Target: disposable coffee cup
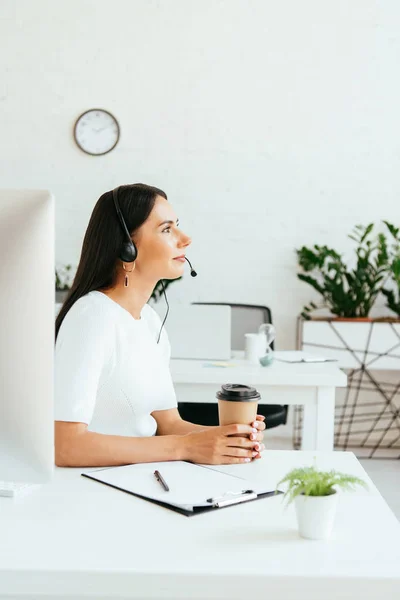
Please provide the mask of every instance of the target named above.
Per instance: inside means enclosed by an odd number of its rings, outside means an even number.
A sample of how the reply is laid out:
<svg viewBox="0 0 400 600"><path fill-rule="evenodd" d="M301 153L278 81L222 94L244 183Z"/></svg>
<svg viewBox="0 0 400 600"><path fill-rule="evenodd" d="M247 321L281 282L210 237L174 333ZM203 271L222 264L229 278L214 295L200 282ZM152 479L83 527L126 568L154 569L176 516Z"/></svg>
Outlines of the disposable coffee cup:
<svg viewBox="0 0 400 600"><path fill-rule="evenodd" d="M240 384L226 384L221 386L221 390L217 392L216 396L218 400L219 425L240 424L245 424L250 425L256 420L258 404L260 399L260 395L254 387Z"/></svg>

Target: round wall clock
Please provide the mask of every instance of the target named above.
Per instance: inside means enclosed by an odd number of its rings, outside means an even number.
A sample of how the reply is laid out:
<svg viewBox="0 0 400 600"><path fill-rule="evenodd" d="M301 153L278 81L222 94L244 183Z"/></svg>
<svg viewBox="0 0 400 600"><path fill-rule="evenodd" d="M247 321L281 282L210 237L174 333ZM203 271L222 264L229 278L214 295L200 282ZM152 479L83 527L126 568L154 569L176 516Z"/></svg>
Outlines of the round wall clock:
<svg viewBox="0 0 400 600"><path fill-rule="evenodd" d="M77 144L81 150L90 155L102 155L108 153L117 145L120 134L120 128L117 119L109 112L103 109L90 109L79 116L74 127L74 137Z"/></svg>

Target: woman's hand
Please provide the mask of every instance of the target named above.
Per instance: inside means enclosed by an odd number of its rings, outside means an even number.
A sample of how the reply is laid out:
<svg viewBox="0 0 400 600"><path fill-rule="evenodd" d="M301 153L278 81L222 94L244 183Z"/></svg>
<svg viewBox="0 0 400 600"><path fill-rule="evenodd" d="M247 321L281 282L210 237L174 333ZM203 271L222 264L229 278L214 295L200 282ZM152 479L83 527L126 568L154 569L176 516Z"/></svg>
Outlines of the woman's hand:
<svg viewBox="0 0 400 600"><path fill-rule="evenodd" d="M259 440L260 435L262 440L262 433L258 433L266 427L261 418L257 422L257 427L241 424L236 424L214 427L206 430L193 432L185 435L181 437L182 443L182 460L186 460L197 463L206 464L233 464L249 462L254 458L259 457L264 445ZM250 439L253 434L256 439Z"/></svg>
<svg viewBox="0 0 400 600"><path fill-rule="evenodd" d="M256 415L256 421L251 424L253 428L257 429L257 433L251 434L250 439L258 441L260 443L255 445L255 450L259 450L257 455L253 458L257 459L261 458L261 452L265 449L265 445L262 443L264 435L263 431L264 431L266 427L265 422L265 416L261 415Z"/></svg>

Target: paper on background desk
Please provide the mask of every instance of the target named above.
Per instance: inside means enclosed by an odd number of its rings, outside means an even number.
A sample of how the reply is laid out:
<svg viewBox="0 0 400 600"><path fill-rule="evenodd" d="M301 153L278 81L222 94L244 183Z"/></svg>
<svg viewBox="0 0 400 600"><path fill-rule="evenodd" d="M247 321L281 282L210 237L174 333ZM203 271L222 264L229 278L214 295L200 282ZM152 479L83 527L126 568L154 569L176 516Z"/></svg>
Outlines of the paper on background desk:
<svg viewBox="0 0 400 600"><path fill-rule="evenodd" d="M281 362L294 363L310 363L333 362L337 362L337 360L335 359L301 351L274 351L274 359Z"/></svg>
<svg viewBox="0 0 400 600"><path fill-rule="evenodd" d="M193 506L211 506L206 498L222 496L228 492L235 493L250 489L259 494L274 490L264 484L249 481L205 467L182 461L174 461L170 462L145 463L116 467L93 471L86 474L100 481L133 493L187 510L193 510ZM171 490L166 492L154 476L154 470L159 470Z"/></svg>
<svg viewBox="0 0 400 600"><path fill-rule="evenodd" d="M337 362L337 359L323 356L302 351L273 351L273 356L275 361L289 363L314 363ZM202 366L207 368L218 368L237 367L236 362L221 361L206 361ZM233 361L238 357L233 356L232 359ZM241 358L240 356L242 362L246 362Z"/></svg>

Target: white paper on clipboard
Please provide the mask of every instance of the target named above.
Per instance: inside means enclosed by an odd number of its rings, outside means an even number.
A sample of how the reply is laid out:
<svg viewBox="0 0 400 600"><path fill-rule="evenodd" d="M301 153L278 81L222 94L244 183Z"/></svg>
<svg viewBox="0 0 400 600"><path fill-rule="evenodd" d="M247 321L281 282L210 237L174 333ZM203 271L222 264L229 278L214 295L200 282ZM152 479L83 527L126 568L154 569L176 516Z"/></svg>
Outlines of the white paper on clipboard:
<svg viewBox="0 0 400 600"><path fill-rule="evenodd" d="M196 507L212 506L211 498L220 501L235 499L242 495L251 491L256 495L275 491L259 482L253 482L199 465L182 461L173 461L169 462L145 463L96 470L86 474L96 480L128 492L171 505L183 510L192 510ZM155 469L160 472L170 488L168 492L164 490L154 475Z"/></svg>

